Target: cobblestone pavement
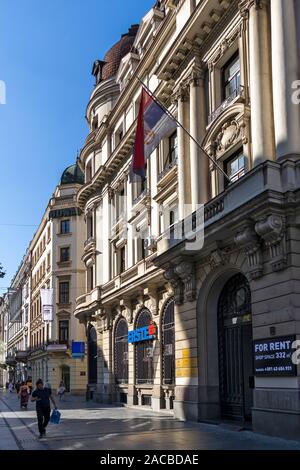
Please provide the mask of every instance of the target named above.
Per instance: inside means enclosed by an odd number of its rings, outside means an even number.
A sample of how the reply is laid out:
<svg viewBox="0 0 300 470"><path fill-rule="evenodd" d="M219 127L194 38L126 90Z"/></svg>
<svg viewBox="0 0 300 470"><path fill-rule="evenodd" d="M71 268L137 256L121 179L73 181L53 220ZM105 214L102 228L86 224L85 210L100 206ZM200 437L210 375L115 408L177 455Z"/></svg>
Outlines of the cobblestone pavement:
<svg viewBox="0 0 300 470"><path fill-rule="evenodd" d="M198 423L183 422L176 420L168 413L159 413L135 407L119 407L85 402L83 398L68 397L58 406L62 413L62 419L59 425L48 424L47 433L47 438L40 441L38 439L37 423L34 404L30 402L28 411L21 411L16 393L10 394L6 391L0 391L0 450L130 450L140 449L145 450L233 450L300 450L300 443L259 435L247 430L241 430L239 427Z"/></svg>

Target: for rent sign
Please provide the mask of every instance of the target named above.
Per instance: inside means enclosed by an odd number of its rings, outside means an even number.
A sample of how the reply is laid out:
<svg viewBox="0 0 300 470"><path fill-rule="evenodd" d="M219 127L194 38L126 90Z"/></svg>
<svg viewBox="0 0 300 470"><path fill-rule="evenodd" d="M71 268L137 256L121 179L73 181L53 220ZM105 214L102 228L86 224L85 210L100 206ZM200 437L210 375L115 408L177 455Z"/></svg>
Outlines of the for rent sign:
<svg viewBox="0 0 300 470"><path fill-rule="evenodd" d="M256 376L296 376L296 365L293 363L292 358L294 350L293 344L295 340L295 336L287 336L283 337L279 337L270 339L265 339L254 341L254 372Z"/></svg>

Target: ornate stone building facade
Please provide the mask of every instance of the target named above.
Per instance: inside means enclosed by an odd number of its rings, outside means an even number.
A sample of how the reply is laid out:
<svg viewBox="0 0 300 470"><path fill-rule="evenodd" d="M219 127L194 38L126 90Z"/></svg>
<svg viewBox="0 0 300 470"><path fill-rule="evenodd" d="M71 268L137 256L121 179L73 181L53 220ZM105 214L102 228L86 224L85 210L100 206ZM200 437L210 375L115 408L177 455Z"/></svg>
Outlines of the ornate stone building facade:
<svg viewBox="0 0 300 470"><path fill-rule="evenodd" d="M169 0L158 2L143 19L139 28L133 27L107 55L105 61L96 61L93 70L97 83L86 109L90 132L80 155L80 164L85 173L85 185L78 191L77 202L85 214L87 234L83 257L86 268L86 293L77 299L75 315L87 328L89 387L90 395L103 402L123 401L133 405L150 406L156 410L173 408L175 417L197 420L251 420L255 431L294 438L300 436L299 374L261 374L254 371L253 342L299 336L299 223L300 107L292 101L293 86L299 75L300 4L293 0ZM129 175L141 87L135 76L139 77L202 145L210 160L181 128L164 139L148 160L146 182L130 183ZM170 233L196 211L199 204L204 204L204 248L195 250L191 239L166 239L166 233ZM226 179L217 165L228 175Z"/></svg>
<svg viewBox="0 0 300 470"><path fill-rule="evenodd" d="M76 202L76 194L83 182L83 174L77 165L72 165L63 172L60 183L56 188L48 204L39 226L30 244L30 249L32 262L31 275L30 335L28 357L28 368L34 384L39 378L48 383L56 390L62 380L65 384L66 390L74 394L85 394L86 384L86 358L74 358L72 354L72 342L85 341L85 329L72 315L75 305L75 298L84 291L85 279L84 265L81 260L81 252L84 240L84 225L83 216ZM41 289L53 289L53 310L52 321L44 321L42 313Z"/></svg>

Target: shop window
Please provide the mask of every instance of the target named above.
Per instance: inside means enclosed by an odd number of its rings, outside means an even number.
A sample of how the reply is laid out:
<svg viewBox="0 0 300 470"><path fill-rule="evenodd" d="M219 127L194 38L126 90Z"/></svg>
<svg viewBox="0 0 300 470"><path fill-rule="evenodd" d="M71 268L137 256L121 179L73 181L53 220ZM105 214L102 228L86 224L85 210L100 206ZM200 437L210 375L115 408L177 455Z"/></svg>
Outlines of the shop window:
<svg viewBox="0 0 300 470"><path fill-rule="evenodd" d="M174 300L170 300L165 307L162 319L162 376L164 385L171 385L175 383L175 335L174 312Z"/></svg>
<svg viewBox="0 0 300 470"><path fill-rule="evenodd" d="M153 378L154 374L153 365L153 341L146 341L144 342L140 342L135 344L135 348L136 378L136 384L153 384ZM140 312L137 320L135 328L138 329L144 327L149 326L152 319L150 311L145 309Z"/></svg>
<svg viewBox="0 0 300 470"><path fill-rule="evenodd" d="M97 360L98 356L97 339L97 335L96 331L94 327L89 328L88 337L88 378L89 384L96 384L97 382Z"/></svg>
<svg viewBox="0 0 300 470"><path fill-rule="evenodd" d="M115 366L115 377L116 383L121 384L128 384L128 328L127 321L122 317L118 322L115 331Z"/></svg>

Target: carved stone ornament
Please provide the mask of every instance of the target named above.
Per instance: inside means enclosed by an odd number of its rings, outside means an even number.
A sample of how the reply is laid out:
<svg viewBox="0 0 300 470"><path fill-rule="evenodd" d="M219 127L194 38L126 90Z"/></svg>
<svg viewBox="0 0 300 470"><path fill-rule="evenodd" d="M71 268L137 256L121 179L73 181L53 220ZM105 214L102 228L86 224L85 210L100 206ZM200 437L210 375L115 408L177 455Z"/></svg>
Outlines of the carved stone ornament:
<svg viewBox="0 0 300 470"><path fill-rule="evenodd" d="M245 126L244 124L240 124L235 120L227 122L223 125L221 130L217 136L216 141L216 146L217 154L223 154L229 148L242 136L243 139L243 130Z"/></svg>
<svg viewBox="0 0 300 470"><path fill-rule="evenodd" d="M133 320L133 312L132 303L130 298L124 298L120 301L120 305L122 313L122 314L126 319L128 323L128 324L132 324Z"/></svg>
<svg viewBox="0 0 300 470"><path fill-rule="evenodd" d="M180 277L184 284L184 292L185 300L191 302L195 300L196 296L196 283L195 268L194 263L187 261L183 261L176 265L175 269L175 273Z"/></svg>
<svg viewBox="0 0 300 470"><path fill-rule="evenodd" d="M230 36L223 39L221 43L218 48L217 53L213 58L213 60L212 65L215 66L220 59L231 46L239 36L240 32L239 28L237 28Z"/></svg>
<svg viewBox="0 0 300 470"><path fill-rule="evenodd" d="M263 268L262 255L261 242L254 228L254 223L248 221L241 230L239 230L235 236L235 243L246 253L248 261L249 276L251 280L257 279L263 275Z"/></svg>
<svg viewBox="0 0 300 470"><path fill-rule="evenodd" d="M179 277L176 274L173 267L169 267L164 273L164 276L171 286L174 293L174 298L175 304L179 305L183 303L183 284Z"/></svg>
<svg viewBox="0 0 300 470"><path fill-rule="evenodd" d="M217 249L213 251L212 251L209 258L209 264L212 270L218 267L219 266L227 264L229 261L230 256L226 255L223 250Z"/></svg>
<svg viewBox="0 0 300 470"><path fill-rule="evenodd" d="M265 0L241 0L239 4L239 8L240 14L243 19L248 19L249 15L249 11L251 7L254 7L256 10L263 9L263 7L267 5L267 1Z"/></svg>
<svg viewBox="0 0 300 470"><path fill-rule="evenodd" d="M285 220L282 216L278 215L271 215L266 218L256 223L255 228L257 233L263 240L265 245L269 250L270 263L274 272L279 271L285 269L287 263L286 248L286 239L285 235L286 231Z"/></svg>

